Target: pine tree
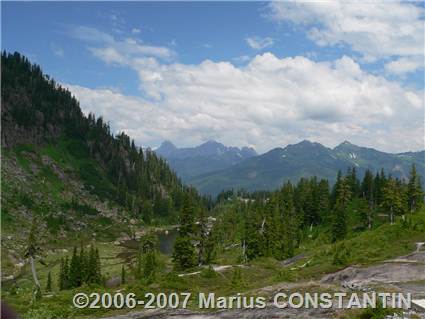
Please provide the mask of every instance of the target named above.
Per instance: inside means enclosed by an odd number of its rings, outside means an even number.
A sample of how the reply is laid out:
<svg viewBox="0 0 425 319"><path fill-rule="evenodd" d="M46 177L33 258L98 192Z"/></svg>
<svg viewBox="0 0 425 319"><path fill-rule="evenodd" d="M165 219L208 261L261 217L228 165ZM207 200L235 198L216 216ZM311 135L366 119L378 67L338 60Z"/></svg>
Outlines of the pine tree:
<svg viewBox="0 0 425 319"><path fill-rule="evenodd" d="M244 252L246 259L250 260L254 259L258 257L264 256L265 252L265 242L262 230L264 226L264 217L263 219L259 207L248 209L247 214L245 221L244 236L243 240Z"/></svg>
<svg viewBox="0 0 425 319"><path fill-rule="evenodd" d="M395 219L395 215L401 214L405 211L402 191L398 185L396 180L390 176L386 181L384 186L382 190L382 199L381 206L389 212L390 223L393 224Z"/></svg>
<svg viewBox="0 0 425 319"><path fill-rule="evenodd" d="M195 254L195 250L193 245L192 240L194 236L194 211L190 196L186 194L185 196L180 214L180 219L179 232L174 245L173 254L173 261L176 269L184 270L193 267L196 263Z"/></svg>
<svg viewBox="0 0 425 319"><path fill-rule="evenodd" d="M99 254L98 249L91 245L89 255L87 259L87 278L86 282L89 284L102 284L101 266Z"/></svg>
<svg viewBox="0 0 425 319"><path fill-rule="evenodd" d="M319 222L324 222L328 220L329 218L330 203L329 184L327 180L322 179L318 184L315 191L314 200L314 206L317 207L318 216Z"/></svg>
<svg viewBox="0 0 425 319"><path fill-rule="evenodd" d="M338 240L343 239L346 235L347 231L346 216L346 208L351 196L350 187L347 182L345 178L341 178L338 182L337 189L336 187L335 193L336 195L335 204L333 208L333 215L331 227L331 240L334 242Z"/></svg>
<svg viewBox="0 0 425 319"><path fill-rule="evenodd" d="M77 252L77 248L75 246L73 250L73 255L72 255L69 267L69 283L71 288L73 288L81 286L81 268L80 257Z"/></svg>
<svg viewBox="0 0 425 319"><path fill-rule="evenodd" d="M47 279L46 287L46 291L50 292L51 290L52 292L52 285L51 272L49 271Z"/></svg>
<svg viewBox="0 0 425 319"><path fill-rule="evenodd" d="M64 290L70 288L69 275L69 267L68 256L66 256L65 259L61 258L60 271L59 276L59 280L58 285L60 290Z"/></svg>
<svg viewBox="0 0 425 319"><path fill-rule="evenodd" d="M407 187L407 197L409 210L412 212L414 211L423 204L424 197L424 193L422 189L421 180L420 182L420 177L417 173L415 164L413 164L410 172L409 179Z"/></svg>
<svg viewBox="0 0 425 319"><path fill-rule="evenodd" d="M263 220L261 230L264 240L264 248L265 250L264 255L274 257L278 259L282 257L281 245L280 222L278 205L276 204L274 198L273 201L269 201L266 205L263 210Z"/></svg>
<svg viewBox="0 0 425 319"><path fill-rule="evenodd" d="M347 175L346 177L346 181L350 188L350 191L352 195L352 197L357 197L360 193L360 183L357 177L357 171L355 167L350 168L352 169L348 169Z"/></svg>

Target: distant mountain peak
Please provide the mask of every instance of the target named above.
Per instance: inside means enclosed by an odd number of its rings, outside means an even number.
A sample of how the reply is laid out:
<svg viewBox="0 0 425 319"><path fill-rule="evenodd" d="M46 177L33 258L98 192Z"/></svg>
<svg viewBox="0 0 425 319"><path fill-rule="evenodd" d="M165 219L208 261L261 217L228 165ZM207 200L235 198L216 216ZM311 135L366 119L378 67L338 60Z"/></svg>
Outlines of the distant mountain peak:
<svg viewBox="0 0 425 319"><path fill-rule="evenodd" d="M171 141L167 140L165 140L165 141L161 143L160 147L155 150L158 154L160 154L165 157L169 156L174 153L177 149L177 148Z"/></svg>
<svg viewBox="0 0 425 319"><path fill-rule="evenodd" d="M211 139L209 140L208 140L202 144L222 144L218 142L215 140Z"/></svg>
<svg viewBox="0 0 425 319"><path fill-rule="evenodd" d="M226 147L223 144L214 140L209 140L199 145L198 147L206 147L204 146L213 147Z"/></svg>
<svg viewBox="0 0 425 319"><path fill-rule="evenodd" d="M297 150L305 148L313 148L311 147L318 148L327 148L321 144L317 142L313 142L305 139L300 142L295 144L291 144L287 145L284 149L289 150Z"/></svg>
<svg viewBox="0 0 425 319"><path fill-rule="evenodd" d="M339 150L350 150L363 148L361 147L356 145L346 140L344 140L344 141L335 147L334 150L338 151Z"/></svg>
<svg viewBox="0 0 425 319"><path fill-rule="evenodd" d="M245 159L256 156L257 154L253 148L245 147L240 148L236 147L226 146L221 143L214 140L208 140L198 146L181 148L175 147L170 141L166 141L154 152L166 159L169 164L180 176L184 180L189 177L206 173L216 170L227 168Z"/></svg>
<svg viewBox="0 0 425 319"><path fill-rule="evenodd" d="M170 140L166 140L162 142L160 147L169 147L176 148L176 147Z"/></svg>

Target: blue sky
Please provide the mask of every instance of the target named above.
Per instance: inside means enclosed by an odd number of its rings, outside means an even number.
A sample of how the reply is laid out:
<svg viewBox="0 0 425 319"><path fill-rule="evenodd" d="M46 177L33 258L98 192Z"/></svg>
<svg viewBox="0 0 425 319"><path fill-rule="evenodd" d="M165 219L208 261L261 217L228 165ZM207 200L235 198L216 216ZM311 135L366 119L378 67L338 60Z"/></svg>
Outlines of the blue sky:
<svg viewBox="0 0 425 319"><path fill-rule="evenodd" d="M261 151L307 138L332 147L345 140L390 151L423 149L424 72L423 63L423 4L402 2L348 5L336 1L328 4L248 2L90 2L2 2L2 50L22 52L76 95L84 111L92 111L110 121L114 130L127 132L140 144L154 147L166 138L181 146L195 145L211 138L229 145L250 145Z"/></svg>

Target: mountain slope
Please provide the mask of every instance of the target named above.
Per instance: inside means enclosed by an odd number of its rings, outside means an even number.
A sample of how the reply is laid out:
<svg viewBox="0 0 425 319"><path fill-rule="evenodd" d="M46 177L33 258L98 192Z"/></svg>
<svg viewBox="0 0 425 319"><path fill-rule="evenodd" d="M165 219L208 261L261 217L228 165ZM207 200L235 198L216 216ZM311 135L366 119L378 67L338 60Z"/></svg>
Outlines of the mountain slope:
<svg viewBox="0 0 425 319"><path fill-rule="evenodd" d="M92 114L84 116L78 102L71 94L42 72L39 66L31 64L27 59L18 53L10 54L2 53L1 59L2 145L2 196L2 207L10 218L1 226L13 228L25 219L37 218L48 227L49 219L67 219L74 226L85 222L84 210L98 217L103 217L97 208L105 204L108 209L103 212L115 218L111 223L124 223L127 217L141 222L164 221L175 222L182 198L185 193L189 193L200 206L200 199L195 190L183 186L178 178L164 160L151 151L136 147L131 138L122 133L114 136L102 118L97 118ZM74 231L75 227L67 228L68 222L57 222L59 228L52 232Z"/></svg>
<svg viewBox="0 0 425 319"><path fill-rule="evenodd" d="M159 155L166 159L170 166L176 171L183 181L187 181L196 176L215 171L224 169L236 164L243 160L257 155L254 149L246 147L241 148L224 146L224 145L215 141L208 141L196 147L190 148L178 148L169 141L165 141L161 145L155 152Z"/></svg>
<svg viewBox="0 0 425 319"><path fill-rule="evenodd" d="M244 160L230 168L194 177L188 181L201 192L215 195L222 190L234 188L243 188L247 190L272 190L280 186L284 181L289 180L296 182L299 178L315 176L319 178L325 178L333 182L339 169L344 172L351 167L356 167L358 172L362 177L367 168L375 172L382 168L387 172L398 178L406 178L412 164L415 163L420 174L424 176L425 167L424 152L415 152L400 154L390 154L371 149L358 146L345 142L333 149L327 148L320 144L307 141L281 148L276 148L264 154Z"/></svg>

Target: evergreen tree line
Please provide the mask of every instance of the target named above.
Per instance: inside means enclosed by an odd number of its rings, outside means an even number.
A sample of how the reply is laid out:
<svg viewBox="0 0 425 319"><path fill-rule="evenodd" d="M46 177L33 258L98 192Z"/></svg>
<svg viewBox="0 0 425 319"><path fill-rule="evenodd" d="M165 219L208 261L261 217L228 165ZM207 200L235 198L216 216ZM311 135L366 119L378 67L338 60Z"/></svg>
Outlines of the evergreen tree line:
<svg viewBox="0 0 425 319"><path fill-rule="evenodd" d="M61 259L59 276L58 281L58 286L60 290L69 289L79 287L85 284L102 284L101 266L98 248L91 246L89 251L85 252L83 245L79 251L74 247L73 253L71 258L66 257Z"/></svg>
<svg viewBox="0 0 425 319"><path fill-rule="evenodd" d="M29 130L39 131L44 137L45 142L54 142L60 135L79 142L84 151L75 154L82 157L86 153L100 164L105 170L109 179L114 187L115 191L94 189L90 188L96 194L116 201L133 213L135 217L142 217L148 222L154 218L167 219L171 221L175 221L183 199L183 194L190 193L194 200L208 204L211 200L207 198L201 199L194 188L183 186L180 180L164 160L149 149L143 149L136 146L134 141L123 132L115 136L111 133L110 126L100 117L96 117L93 113L86 116L82 113L79 103L71 93L44 74L39 66L31 63L28 59L16 52L12 54L3 51L1 57L2 74L1 72L2 122L10 124L1 132L7 142L8 129L15 129L15 124ZM89 178L93 175L89 168L82 167L80 173Z"/></svg>
<svg viewBox="0 0 425 319"><path fill-rule="evenodd" d="M239 240L242 250L243 260L250 260L263 256L281 259L292 257L295 250L306 236L311 235L311 231L318 227L329 234L329 239L334 242L345 238L350 230L348 211L354 211L358 214L362 224L362 229L373 228L377 213L387 214L389 222L394 223L395 217L418 210L423 204L425 198L420 178L413 164L407 181L396 179L382 170L375 175L369 170L365 172L363 179L359 179L355 168L350 168L344 176L340 171L332 188L327 180L319 180L315 177L309 178L301 178L295 186L290 182L285 183L281 189L264 196L258 196L253 200L233 196L234 205L220 216L216 237L220 246Z"/></svg>

